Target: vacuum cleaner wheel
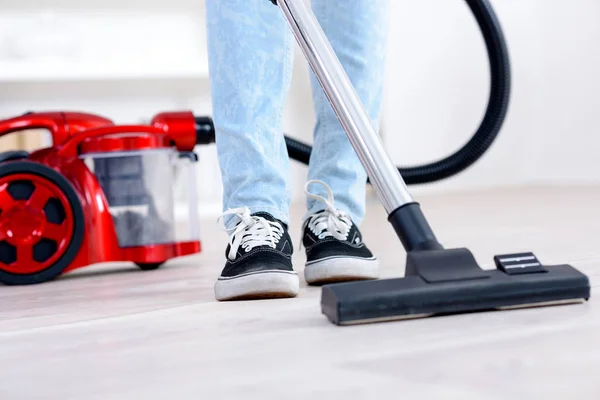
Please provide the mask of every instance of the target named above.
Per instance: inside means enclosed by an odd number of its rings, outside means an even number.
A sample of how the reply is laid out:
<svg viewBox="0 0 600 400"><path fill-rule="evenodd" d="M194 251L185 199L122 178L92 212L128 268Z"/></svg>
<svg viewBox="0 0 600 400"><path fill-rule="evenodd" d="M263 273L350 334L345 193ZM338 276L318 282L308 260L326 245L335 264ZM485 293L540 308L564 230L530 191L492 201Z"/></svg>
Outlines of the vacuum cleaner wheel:
<svg viewBox="0 0 600 400"><path fill-rule="evenodd" d="M84 217L81 204L71 184L62 176L51 168L38 163L27 161L14 161L0 164L0 282L11 285L23 285L40 283L54 279L64 271L74 259L82 243L84 228Z"/></svg>
<svg viewBox="0 0 600 400"><path fill-rule="evenodd" d="M152 271L157 269L165 263L159 262L161 263L136 263L136 264L141 270L146 271Z"/></svg>

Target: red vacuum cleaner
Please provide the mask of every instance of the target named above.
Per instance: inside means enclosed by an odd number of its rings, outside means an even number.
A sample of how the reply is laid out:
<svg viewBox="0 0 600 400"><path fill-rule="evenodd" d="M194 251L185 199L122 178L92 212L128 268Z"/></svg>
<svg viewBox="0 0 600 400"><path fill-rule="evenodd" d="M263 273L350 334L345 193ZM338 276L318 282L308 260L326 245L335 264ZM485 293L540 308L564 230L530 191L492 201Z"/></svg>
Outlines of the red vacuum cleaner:
<svg viewBox="0 0 600 400"><path fill-rule="evenodd" d="M14 151L0 153L0 282L9 285L27 285L49 281L64 273L93 264L120 261L133 262L143 270L154 270L170 259L200 252L196 183L194 164L198 159L194 151L195 145L214 141L211 118L194 117L190 112L161 113L155 116L149 125L116 125L110 120L96 115L73 112L30 113L0 122L0 136L15 132L36 129L49 130L53 146L32 152ZM175 196L186 197L188 215L181 224L175 220ZM186 188L187 193L175 193L175 185Z"/></svg>

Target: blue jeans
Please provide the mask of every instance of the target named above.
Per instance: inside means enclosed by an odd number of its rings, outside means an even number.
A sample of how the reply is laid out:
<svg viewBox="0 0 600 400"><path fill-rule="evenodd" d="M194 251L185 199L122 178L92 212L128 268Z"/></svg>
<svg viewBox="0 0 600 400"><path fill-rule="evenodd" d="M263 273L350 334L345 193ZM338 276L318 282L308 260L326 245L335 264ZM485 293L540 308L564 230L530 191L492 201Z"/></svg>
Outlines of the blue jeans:
<svg viewBox="0 0 600 400"><path fill-rule="evenodd" d="M265 211L289 225L289 209L291 196L290 163L283 135L282 118L285 100L291 79L295 40L279 9L267 0L207 0L207 31L210 77L217 150L224 188L223 199L223 210L246 206L252 212ZM383 95L383 83L388 27L388 0L312 0L312 9L366 108L375 126L378 128ZM308 174L308 179L324 181L335 194L335 207L348 213L357 226L362 222L365 211L366 173L321 88L311 71L313 101L317 120ZM325 206L307 196L306 203L308 213L319 211ZM327 198L318 184L310 192ZM225 218L225 226L230 227L234 220Z"/></svg>

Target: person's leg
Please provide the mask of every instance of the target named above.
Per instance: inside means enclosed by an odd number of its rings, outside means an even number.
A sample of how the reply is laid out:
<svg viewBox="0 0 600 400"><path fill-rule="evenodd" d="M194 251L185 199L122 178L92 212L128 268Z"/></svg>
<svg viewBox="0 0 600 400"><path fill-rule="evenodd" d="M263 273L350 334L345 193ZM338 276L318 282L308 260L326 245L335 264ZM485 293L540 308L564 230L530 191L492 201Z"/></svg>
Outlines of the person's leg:
<svg viewBox="0 0 600 400"><path fill-rule="evenodd" d="M314 132L314 143L310 161L307 190L307 213L303 235L307 253L306 280L310 283L356 279L373 279L378 277L378 262L362 241L362 237L358 227L364 218L365 210L367 175L343 129L315 76L311 73L314 104L317 120ZM389 0L348 0L340 3L327 0L312 0L313 10L325 33L364 105L374 125L378 129L382 105L385 62L387 48Z"/></svg>
<svg viewBox="0 0 600 400"><path fill-rule="evenodd" d="M285 99L291 79L294 39L278 9L267 0L206 0L208 53L213 110L213 119L216 131L216 143L223 184L223 211L247 206L252 213L259 211L267 212L288 225L289 221L288 211L290 200L290 166L282 129L282 117ZM237 221L229 215L225 220L227 227L232 227Z"/></svg>
<svg viewBox="0 0 600 400"><path fill-rule="evenodd" d="M382 106L385 62L387 48L389 0L349 0L342 2L335 2L328 0L312 0L314 12L332 46L364 105L376 128L378 128ZM357 226L361 224L365 211L365 192L367 175L333 110L315 76L311 72L311 81L317 121L314 132L314 143L309 166L309 179L323 181L331 188L335 196L335 206L348 213ZM308 196L306 205L310 214L323 209L323 203ZM323 196L327 195L324 189L317 186L310 186L311 192Z"/></svg>
<svg viewBox="0 0 600 400"><path fill-rule="evenodd" d="M267 0L206 0L209 67L217 150L223 183L224 223L230 235L226 264L215 286L215 297L220 300L266 297L295 296L298 292L299 280L291 265L292 244L286 229L289 222L290 184L289 161L282 130L282 117L285 99L291 78L294 40L279 10Z"/></svg>

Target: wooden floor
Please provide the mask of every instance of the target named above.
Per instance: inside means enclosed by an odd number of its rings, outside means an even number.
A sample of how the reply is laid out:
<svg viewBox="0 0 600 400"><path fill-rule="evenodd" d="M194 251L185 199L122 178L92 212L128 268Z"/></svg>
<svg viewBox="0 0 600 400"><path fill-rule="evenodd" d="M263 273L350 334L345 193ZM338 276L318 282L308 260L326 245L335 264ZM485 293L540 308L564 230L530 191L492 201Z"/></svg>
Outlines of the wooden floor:
<svg viewBox="0 0 600 400"><path fill-rule="evenodd" d="M214 220L202 221L204 252L201 256L178 260L155 272L142 272L129 265L97 266L71 274L51 283L29 287L0 287L0 400L51 399L146 399L389 399L511 399L600 399L600 301L594 294L600 280L600 188L524 189L419 198L439 238L447 247L468 246L481 264L492 269L492 255L510 252L534 251L544 263L571 263L591 277L593 288L592 300L581 305L474 314L340 328L329 323L319 311L320 289L303 286L297 299L230 303L214 302L213 285L223 263L226 237ZM366 241L382 261L384 278L403 275L404 254L378 202L368 208L367 222L362 227ZM298 245L301 208L294 208L293 241ZM298 271L302 272L303 256L299 251L295 259Z"/></svg>

